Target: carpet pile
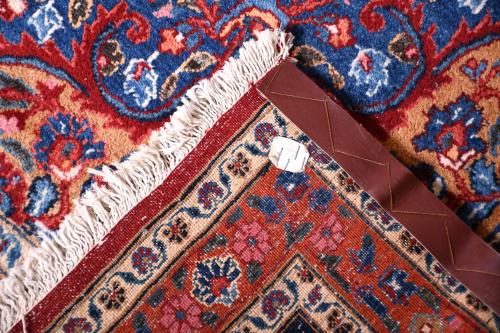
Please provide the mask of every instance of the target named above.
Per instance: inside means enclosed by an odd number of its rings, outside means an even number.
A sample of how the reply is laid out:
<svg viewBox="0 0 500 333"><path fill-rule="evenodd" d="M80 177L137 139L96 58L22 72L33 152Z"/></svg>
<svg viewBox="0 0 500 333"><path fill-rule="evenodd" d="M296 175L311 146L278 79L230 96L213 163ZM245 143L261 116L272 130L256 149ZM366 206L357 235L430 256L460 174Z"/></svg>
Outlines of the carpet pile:
<svg viewBox="0 0 500 333"><path fill-rule="evenodd" d="M483 332L496 329L495 314L464 286L445 271L432 255L397 221L392 218L336 163L276 108L252 88L218 122L157 190L132 209L131 214L121 221L102 245L93 251L40 303L26 317L26 326L36 332L240 332L418 332L429 329L439 331ZM285 136L305 145L311 154L304 172L294 173L278 169L270 161L268 155L272 140L277 136Z"/></svg>
<svg viewBox="0 0 500 333"><path fill-rule="evenodd" d="M500 242L500 163L498 159L500 140L500 6L497 1L343 0L214 1L208 0L109 1L53 0L42 1L6 0L0 4L0 328L7 329L37 303L92 250L129 211L161 184L225 112L247 91L248 87L289 54L298 61L298 66L347 109L450 208L481 237L498 251ZM219 189L206 187L206 201L217 200ZM242 155L238 165L253 161ZM292 35L269 29L283 28Z"/></svg>

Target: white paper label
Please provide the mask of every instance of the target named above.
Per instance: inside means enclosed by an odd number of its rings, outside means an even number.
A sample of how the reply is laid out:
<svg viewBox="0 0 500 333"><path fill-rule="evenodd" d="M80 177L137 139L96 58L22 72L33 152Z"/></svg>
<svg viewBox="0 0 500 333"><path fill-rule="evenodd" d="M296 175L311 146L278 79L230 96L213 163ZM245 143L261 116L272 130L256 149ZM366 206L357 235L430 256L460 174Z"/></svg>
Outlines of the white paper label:
<svg viewBox="0 0 500 333"><path fill-rule="evenodd" d="M306 164L309 157L309 153L305 145L288 138L282 137L275 137L272 141L269 154L269 158L273 164L278 168L287 171L296 173L297 172L303 172Z"/></svg>

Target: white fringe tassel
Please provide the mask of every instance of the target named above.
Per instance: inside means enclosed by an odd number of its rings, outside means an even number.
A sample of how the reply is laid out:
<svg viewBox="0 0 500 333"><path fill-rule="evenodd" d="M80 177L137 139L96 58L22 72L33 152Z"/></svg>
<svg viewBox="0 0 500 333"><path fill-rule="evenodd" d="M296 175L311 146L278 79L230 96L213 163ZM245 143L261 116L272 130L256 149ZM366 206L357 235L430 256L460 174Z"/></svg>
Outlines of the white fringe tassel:
<svg viewBox="0 0 500 333"><path fill-rule="evenodd" d="M66 276L93 247L99 244L110 230L125 214L163 182L170 173L199 142L208 129L248 91L249 85L257 81L281 60L287 56L292 43L292 37L281 31L266 30L259 33L257 40L245 42L239 52L239 57L229 59L226 64L209 79L202 80L187 92L171 121L152 134L147 145L143 145L124 162L115 164L117 171L105 166L102 171L91 170L90 173L103 177L108 186L103 189L95 185L76 201L76 205L72 213L66 216L60 228L52 239L44 241L40 247L32 251L22 264L12 270L7 278L0 281L0 331L5 332L10 328Z"/></svg>

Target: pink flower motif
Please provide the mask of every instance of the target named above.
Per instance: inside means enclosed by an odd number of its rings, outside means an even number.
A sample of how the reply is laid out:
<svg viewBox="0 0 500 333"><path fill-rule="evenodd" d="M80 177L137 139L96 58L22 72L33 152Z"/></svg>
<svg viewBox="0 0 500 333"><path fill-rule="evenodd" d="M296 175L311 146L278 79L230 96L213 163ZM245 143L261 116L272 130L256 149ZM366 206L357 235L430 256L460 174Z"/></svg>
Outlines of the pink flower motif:
<svg viewBox="0 0 500 333"><path fill-rule="evenodd" d="M257 221L252 221L240 227L240 228L235 234L235 242L233 248L241 257L246 262L255 261L260 262L264 262L264 256L272 249L268 242L269 234L261 226Z"/></svg>
<svg viewBox="0 0 500 333"><path fill-rule="evenodd" d="M0 115L0 129L3 133L8 134L12 133L18 130L17 126L18 122L17 118L13 117L9 118L3 115Z"/></svg>
<svg viewBox="0 0 500 333"><path fill-rule="evenodd" d="M48 86L49 90L55 90L53 89L57 88L58 84L57 80L50 78L46 80L44 81L46 82L44 82L47 88Z"/></svg>
<svg viewBox="0 0 500 333"><path fill-rule="evenodd" d="M352 34L352 23L349 18L343 17L338 19L332 24L325 24L326 29L328 30L329 34L328 42L335 48L341 48L349 46L353 46L355 43L355 38Z"/></svg>
<svg viewBox="0 0 500 333"><path fill-rule="evenodd" d="M14 20L15 18L20 16L24 13L28 6L27 2L24 0L0 0L0 18L3 18L5 21L10 22Z"/></svg>
<svg viewBox="0 0 500 333"><path fill-rule="evenodd" d="M173 54L174 55L178 55L187 48L185 41L186 39L184 35L180 32L172 28L164 29L160 31L161 42L157 45L160 52Z"/></svg>
<svg viewBox="0 0 500 333"><path fill-rule="evenodd" d="M161 18L164 17L171 18L173 17L172 12L173 6L171 2L169 2L163 6L158 10L154 12L153 11L153 15L157 18Z"/></svg>
<svg viewBox="0 0 500 333"><path fill-rule="evenodd" d="M310 240L319 251L323 251L325 249L335 250L340 243L345 239L345 235L342 224L337 219L336 215L331 215L328 220L320 225L312 235Z"/></svg>
<svg viewBox="0 0 500 333"><path fill-rule="evenodd" d="M200 316L201 311L199 307L193 303L192 299L186 294L174 298L168 303L167 303L163 309L163 316L160 320L160 322L164 327L168 329L168 332L177 333L175 332L184 333L190 332L194 329L200 328L202 325L200 320Z"/></svg>

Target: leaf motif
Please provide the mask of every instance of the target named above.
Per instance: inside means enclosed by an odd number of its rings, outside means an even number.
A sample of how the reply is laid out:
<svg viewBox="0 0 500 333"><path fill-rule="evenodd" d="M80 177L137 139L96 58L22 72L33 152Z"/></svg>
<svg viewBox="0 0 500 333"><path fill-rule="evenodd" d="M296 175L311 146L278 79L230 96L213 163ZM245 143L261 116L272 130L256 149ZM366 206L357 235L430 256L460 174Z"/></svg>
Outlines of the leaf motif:
<svg viewBox="0 0 500 333"><path fill-rule="evenodd" d="M242 218L243 214L243 212L241 208L239 207L228 217L227 222L230 224L232 224L236 222Z"/></svg>
<svg viewBox="0 0 500 333"><path fill-rule="evenodd" d="M30 87L20 79L19 78L15 78L2 71L0 71L0 89L11 89L22 93L26 93L33 94L33 89Z"/></svg>
<svg viewBox="0 0 500 333"><path fill-rule="evenodd" d="M496 176L496 166L494 162L488 163L484 157L474 161L469 169L469 176L473 190L482 195L489 195L500 190L500 185Z"/></svg>
<svg viewBox="0 0 500 333"><path fill-rule="evenodd" d="M321 254L317 256L319 260L326 265L327 270L335 270L335 269L341 262L343 257L332 255Z"/></svg>
<svg viewBox="0 0 500 333"><path fill-rule="evenodd" d="M284 279L284 281L287 287L292 293L295 296L299 295L298 294L298 290L296 282L293 281L288 279Z"/></svg>
<svg viewBox="0 0 500 333"><path fill-rule="evenodd" d="M432 291L425 287L421 287L418 292L421 298L428 306L437 311L439 311L441 304L440 300L437 296L436 297Z"/></svg>
<svg viewBox="0 0 500 333"><path fill-rule="evenodd" d="M97 321L98 320L101 318L102 312L102 311L98 309L98 308L95 304L91 303L88 308L88 313L90 317Z"/></svg>
<svg viewBox="0 0 500 333"><path fill-rule="evenodd" d="M140 283L140 279L139 281L132 273L128 272L118 272L116 275L121 277L124 281L128 283L132 283L135 284Z"/></svg>
<svg viewBox="0 0 500 333"><path fill-rule="evenodd" d="M194 52L190 56L180 67L182 72L200 72L204 70L216 62L216 60L210 53L206 52Z"/></svg>
<svg viewBox="0 0 500 333"><path fill-rule="evenodd" d="M321 313L325 312L331 307L331 303L322 303L316 308L316 312L320 312Z"/></svg>
<svg viewBox="0 0 500 333"><path fill-rule="evenodd" d="M301 224L295 229L292 228L288 222L284 225L287 238L287 248L289 248L294 244L301 241L310 231L312 228L313 224L310 222L306 222Z"/></svg>
<svg viewBox="0 0 500 333"><path fill-rule="evenodd" d="M151 333L151 331L147 324L147 320L145 315L141 312L137 312L134 316L132 320L132 324L134 327L136 333Z"/></svg>
<svg viewBox="0 0 500 333"><path fill-rule="evenodd" d="M248 206L252 208L257 209L260 207L261 202L261 198L257 195L252 195L248 197L246 201Z"/></svg>
<svg viewBox="0 0 500 333"><path fill-rule="evenodd" d="M16 261L20 258L21 254L21 247L19 242L15 236L10 234L4 233L3 229L0 225L0 241L6 244L2 250L3 253L7 252L7 267L10 268L14 267Z"/></svg>
<svg viewBox="0 0 500 333"><path fill-rule="evenodd" d="M68 6L68 18L72 26L72 27L76 29L80 27L83 22L89 17L92 11L93 4L93 0L70 0Z"/></svg>
<svg viewBox="0 0 500 333"><path fill-rule="evenodd" d="M347 219L353 219L354 217L352 213L348 210L348 208L343 205L338 205L337 209L338 209L339 214L343 217Z"/></svg>
<svg viewBox="0 0 500 333"><path fill-rule="evenodd" d="M118 41L113 39L104 41L99 49L98 61L98 67L101 73L105 76L110 76L117 72L120 66L125 63L125 57L121 49L121 47Z"/></svg>
<svg viewBox="0 0 500 333"><path fill-rule="evenodd" d="M4 90L9 90L9 94L6 95L0 98L0 109L23 109L27 107L29 102L28 96L34 94L34 90L20 79L13 77L2 71L0 71L0 91Z"/></svg>
<svg viewBox="0 0 500 333"><path fill-rule="evenodd" d="M173 277L172 276L172 281L175 287L180 290L184 288L185 280L187 276L187 271L185 267L181 267L177 272L176 271Z"/></svg>
<svg viewBox="0 0 500 333"><path fill-rule="evenodd" d="M255 283L258 278L262 275L262 270L261 266L258 262L254 261L251 261L248 266L246 274L247 278L251 284Z"/></svg>
<svg viewBox="0 0 500 333"><path fill-rule="evenodd" d="M264 329L269 328L269 327L262 318L258 317L248 316L249 320L258 328L260 329Z"/></svg>
<svg viewBox="0 0 500 333"><path fill-rule="evenodd" d="M401 227L401 225L397 223L395 223L391 225L385 230L390 231L398 231Z"/></svg>
<svg viewBox="0 0 500 333"><path fill-rule="evenodd" d="M332 80L332 83L334 88L339 90L343 88L345 85L345 80L344 78L332 65L328 64L328 73L330 76Z"/></svg>
<svg viewBox="0 0 500 333"><path fill-rule="evenodd" d="M220 176L220 180L223 185L229 186L230 179L228 175L223 174Z"/></svg>
<svg viewBox="0 0 500 333"><path fill-rule="evenodd" d="M276 121L280 127L285 127L287 126L287 122L286 121L282 116L277 113L274 114Z"/></svg>
<svg viewBox="0 0 500 333"><path fill-rule="evenodd" d="M164 100L168 98L172 95L175 90L177 86L178 78L177 73L176 75L175 73L166 78L166 79L162 85L161 88L159 96L161 100Z"/></svg>
<svg viewBox="0 0 500 333"><path fill-rule="evenodd" d="M200 210L196 207L188 207L190 208L186 208L187 213L192 217L197 217L201 214Z"/></svg>
<svg viewBox="0 0 500 333"><path fill-rule="evenodd" d="M212 312L202 312L200 317L203 324L210 326L213 326L219 318L219 317L216 313Z"/></svg>
<svg viewBox="0 0 500 333"><path fill-rule="evenodd" d="M158 306L161 302L164 296L164 293L162 289L160 288L159 288L150 296L146 302L153 308Z"/></svg>
<svg viewBox="0 0 500 333"><path fill-rule="evenodd" d="M311 46L305 45L295 47L290 54L299 61L302 65L310 67L315 67L323 64L327 62L326 57L320 52Z"/></svg>
<svg viewBox="0 0 500 333"><path fill-rule="evenodd" d="M33 217L38 218L49 211L54 205L58 201L59 195L58 189L56 184L52 180L50 174L47 174L42 177L39 176L34 179L30 186L28 193L28 205L23 209L27 214Z"/></svg>
<svg viewBox="0 0 500 333"><path fill-rule="evenodd" d="M198 7L197 0L178 0L177 3L178 6L182 7L186 7L196 12L200 13L202 12L200 8Z"/></svg>
<svg viewBox="0 0 500 333"><path fill-rule="evenodd" d="M258 148L253 144L245 144L245 147L251 154L256 155L262 155L262 154Z"/></svg>
<svg viewBox="0 0 500 333"><path fill-rule="evenodd" d="M204 246L203 250L206 254L212 251L217 248L224 247L227 245L227 240L225 236L221 234L218 234L208 240L206 245Z"/></svg>
<svg viewBox="0 0 500 333"><path fill-rule="evenodd" d="M313 224L310 222L305 222L307 223L302 223L297 229L295 233L296 237L296 242L301 241L309 232L312 228Z"/></svg>
<svg viewBox="0 0 500 333"><path fill-rule="evenodd" d="M373 245L373 240L372 236L368 233L366 233L363 238L362 241L362 247L365 248L371 248Z"/></svg>
<svg viewBox="0 0 500 333"><path fill-rule="evenodd" d="M31 153L25 148L24 148L20 142L14 139L10 138L0 139L0 146L6 151L15 157L21 162L21 166L24 172L32 172L34 165L33 159Z"/></svg>

